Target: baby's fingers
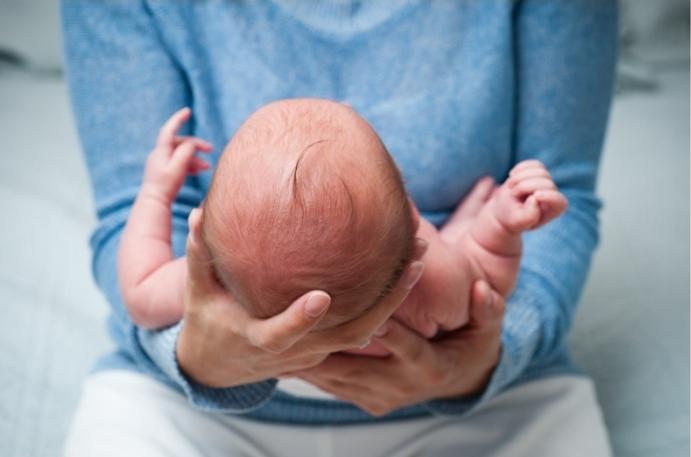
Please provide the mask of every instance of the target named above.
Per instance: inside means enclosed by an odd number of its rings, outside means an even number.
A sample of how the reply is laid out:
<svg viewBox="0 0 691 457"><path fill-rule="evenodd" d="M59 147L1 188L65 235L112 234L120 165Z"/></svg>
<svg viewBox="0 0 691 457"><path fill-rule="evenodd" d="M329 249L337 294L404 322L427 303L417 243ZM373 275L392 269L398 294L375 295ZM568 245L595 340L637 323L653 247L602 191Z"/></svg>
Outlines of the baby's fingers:
<svg viewBox="0 0 691 457"><path fill-rule="evenodd" d="M209 163L199 157L194 156L197 151L208 152L212 149L212 146L203 140L193 137L189 137L180 143L175 149L169 165L176 175L183 176L188 172L194 174L206 170L210 167Z"/></svg>
<svg viewBox="0 0 691 457"><path fill-rule="evenodd" d="M197 149L196 144L191 141L181 143L177 148L176 147L170 161L169 166L173 169L176 174L185 175Z"/></svg>
<svg viewBox="0 0 691 457"><path fill-rule="evenodd" d="M540 221L541 213L539 205L534 195L531 195L526 199L521 208L509 216L509 222L510 226L522 230L534 229Z"/></svg>
<svg viewBox="0 0 691 457"><path fill-rule="evenodd" d="M548 171L543 167L528 167L513 174L506 180L506 184L511 188L523 181L533 178L547 178L551 180L551 177Z"/></svg>
<svg viewBox="0 0 691 457"><path fill-rule="evenodd" d="M550 178L542 177L535 177L526 179L514 185L511 189L511 194L515 197L522 198L541 190L546 191L557 189L554 183Z"/></svg>
<svg viewBox="0 0 691 457"><path fill-rule="evenodd" d="M175 139L175 148L184 142L188 142L190 141L194 143L199 151L207 153L213 151L213 145L207 141L201 138L192 136L177 136Z"/></svg>
<svg viewBox="0 0 691 457"><path fill-rule="evenodd" d="M520 162L512 168L508 176L513 176L524 170L537 167L545 167L539 160L534 159L525 160Z"/></svg>
<svg viewBox="0 0 691 457"><path fill-rule="evenodd" d="M156 147L171 148L175 147L175 139L178 132L191 115L191 108L186 107L179 110L169 118L160 130L158 137Z"/></svg>
<svg viewBox="0 0 691 457"><path fill-rule="evenodd" d="M188 169L188 173L194 175L209 169L211 165L206 161L199 157L193 157L190 162Z"/></svg>
<svg viewBox="0 0 691 457"><path fill-rule="evenodd" d="M542 214L540 220L537 225L536 228L543 225L561 215L568 208L568 200L563 194L555 190L549 190L545 191L537 191L534 195L539 205Z"/></svg>

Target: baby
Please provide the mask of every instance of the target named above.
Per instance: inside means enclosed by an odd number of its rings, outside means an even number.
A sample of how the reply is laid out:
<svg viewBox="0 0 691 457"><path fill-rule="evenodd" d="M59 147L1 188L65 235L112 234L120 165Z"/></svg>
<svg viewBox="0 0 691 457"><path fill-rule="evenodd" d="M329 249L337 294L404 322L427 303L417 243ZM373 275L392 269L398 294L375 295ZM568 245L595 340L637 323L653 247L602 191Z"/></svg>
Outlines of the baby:
<svg viewBox="0 0 691 457"><path fill-rule="evenodd" d="M365 120L344 104L318 99L294 99L270 103L252 114L240 127L221 156L203 207L202 238L212 256L212 266L219 281L255 318L276 315L306 291L317 289L329 292L333 303L317 328L332 328L362 314L393 287L410 257L416 236L429 240L427 255L449 255L435 228L420 217L408 198L398 169L377 135ZM508 295L516 281L521 253L521 233L545 223L561 214L568 205L539 161L518 163L507 182L497 188L455 244L452 268L460 268L465 279L435 291L437 308L427 301L423 288L395 312L396 318L426 337L433 337L440 331L458 328L467 322L470 286L481 277L502 295ZM133 322L151 329L173 324L182 317L186 268L184 259L174 259L171 247L171 205L186 175L206 170L210 166L194 153L211 151L211 146L200 138L176 136L191 114L187 108L175 113L162 129L156 147L149 156L140 193L135 202L121 241L118 263L121 292ZM382 356L387 354L383 348L373 345L352 352Z"/></svg>

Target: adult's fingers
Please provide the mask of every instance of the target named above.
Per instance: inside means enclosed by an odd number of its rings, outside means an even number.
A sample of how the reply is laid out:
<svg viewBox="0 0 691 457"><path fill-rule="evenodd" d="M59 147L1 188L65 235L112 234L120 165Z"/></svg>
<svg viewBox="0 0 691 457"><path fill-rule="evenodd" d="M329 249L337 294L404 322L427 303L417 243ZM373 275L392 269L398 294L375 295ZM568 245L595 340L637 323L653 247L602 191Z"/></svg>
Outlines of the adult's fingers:
<svg viewBox="0 0 691 457"><path fill-rule="evenodd" d="M311 291L299 298L280 314L264 320L258 319L251 320L246 327L246 336L253 345L271 353L282 353L291 347L316 325L325 315L331 303L331 297L325 292L316 290Z"/></svg>
<svg viewBox="0 0 691 457"><path fill-rule="evenodd" d="M410 291L420 278L423 270L423 264L419 259L423 257L429 244L424 239L416 239L416 245L413 251L413 256L394 288L370 309L361 316L331 329L316 331L307 335L300 341L301 347L309 348L314 351L333 352L362 347L368 344L376 330L390 317L406 298Z"/></svg>
<svg viewBox="0 0 691 457"><path fill-rule="evenodd" d="M424 267L423 263L420 259L424 257L429 244L426 240L417 237L412 257L410 262L392 290L384 297L370 310L364 316L338 327L345 330L349 327L353 329L358 328L363 328L364 336L364 340L359 342L357 348L366 343L374 332L388 319L403 302L422 275Z"/></svg>
<svg viewBox="0 0 691 457"><path fill-rule="evenodd" d="M203 297L208 296L218 290L218 285L213 272L210 254L201 237L201 230L202 208L194 208L188 218L189 231L187 240L186 251L186 255L188 270L188 292L194 296L199 297Z"/></svg>
<svg viewBox="0 0 691 457"><path fill-rule="evenodd" d="M422 361L428 362L433 364L435 353L427 340L394 319L391 319L380 329L381 335L377 337L379 342L383 345L396 356L404 361L418 364Z"/></svg>
<svg viewBox="0 0 691 457"><path fill-rule="evenodd" d="M422 275L424 266L422 262L416 260L409 264L404 273L392 290L373 307L360 317L344 324L334 329L335 334L325 344L330 347L330 351L336 351L363 347L368 344L372 336L403 302ZM320 337L316 333L314 337Z"/></svg>
<svg viewBox="0 0 691 457"><path fill-rule="evenodd" d="M366 384L372 377L384 375L390 376L390 360L381 358L358 355L345 354L341 353L332 353L319 364L311 368L295 371L293 374L297 376L312 374L316 375L323 379L338 380L362 384Z"/></svg>
<svg viewBox="0 0 691 457"><path fill-rule="evenodd" d="M473 284L471 295L470 316L469 325L478 330L493 330L501 326L505 308L505 298L489 287L487 281L479 280Z"/></svg>
<svg viewBox="0 0 691 457"><path fill-rule="evenodd" d="M190 118L191 110L189 107L184 107L172 115L166 122L160 130L157 141L157 146L174 147L176 135L184 123Z"/></svg>

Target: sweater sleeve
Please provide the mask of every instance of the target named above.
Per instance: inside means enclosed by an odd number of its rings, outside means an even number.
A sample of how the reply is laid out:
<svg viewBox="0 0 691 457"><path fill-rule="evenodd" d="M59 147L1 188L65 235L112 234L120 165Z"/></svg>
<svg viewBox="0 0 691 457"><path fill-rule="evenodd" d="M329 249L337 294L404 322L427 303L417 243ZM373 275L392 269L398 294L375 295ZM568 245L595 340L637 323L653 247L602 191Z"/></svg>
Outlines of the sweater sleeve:
<svg viewBox="0 0 691 457"><path fill-rule="evenodd" d="M516 4L514 18L516 102L514 152L516 162L532 158L542 161L548 168L555 182L570 204L566 213L546 226L524 236L524 250L517 287L508 301L503 328L501 358L484 392L471 398L446 399L429 402L428 407L437 413L462 414L476 408L517 380L531 367L545 366L564 346L598 239L598 211L601 205L595 191L600 156L613 89L617 34L617 9L615 0L526 0Z"/></svg>
<svg viewBox="0 0 691 457"><path fill-rule="evenodd" d="M191 106L193 102L184 72L166 50L153 19L142 1L108 1L62 0L61 11L67 80L80 139L91 181L98 222L91 238L93 276L112 309L115 335L118 345L128 353L142 370L156 377L171 381L184 391L193 405L207 409L242 411L257 406L270 397L275 380L229 389L210 389L189 382L182 374L176 362L175 347L179 326L160 331L148 331L136 327L129 319L119 291L116 266L117 248L127 218L140 185L146 158L154 143L159 129L169 116L183 106ZM184 183L173 207L173 247L176 256L183 255L187 229L186 219L190 211L202 202L203 194L193 177Z"/></svg>

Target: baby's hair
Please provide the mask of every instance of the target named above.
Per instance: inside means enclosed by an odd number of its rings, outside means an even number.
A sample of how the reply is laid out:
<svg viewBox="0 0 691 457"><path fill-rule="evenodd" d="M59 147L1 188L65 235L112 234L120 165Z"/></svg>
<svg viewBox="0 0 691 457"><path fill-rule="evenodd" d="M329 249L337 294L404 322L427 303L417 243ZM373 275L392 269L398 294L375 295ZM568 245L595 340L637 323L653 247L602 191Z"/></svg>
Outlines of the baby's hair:
<svg viewBox="0 0 691 457"><path fill-rule="evenodd" d="M326 290L332 297L331 315L345 317L370 307L394 286L411 255L414 238L412 215L400 174L380 139L367 123L349 108L334 102L302 99L275 102L255 112L238 130L220 160L206 199L202 222L203 238L212 254L214 267L220 282L259 317L267 317L281 311L295 299L311 289Z"/></svg>

